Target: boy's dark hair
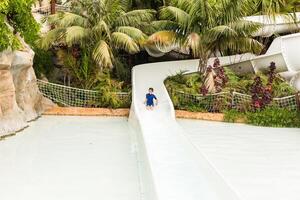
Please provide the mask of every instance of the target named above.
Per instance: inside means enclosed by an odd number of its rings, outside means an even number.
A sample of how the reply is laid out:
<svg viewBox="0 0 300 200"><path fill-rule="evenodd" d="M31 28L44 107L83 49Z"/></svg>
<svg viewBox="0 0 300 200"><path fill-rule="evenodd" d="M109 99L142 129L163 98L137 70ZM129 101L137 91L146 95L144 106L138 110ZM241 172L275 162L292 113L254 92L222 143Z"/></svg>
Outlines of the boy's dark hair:
<svg viewBox="0 0 300 200"><path fill-rule="evenodd" d="M153 92L155 90L152 88L148 88L150 89L148 90Z"/></svg>

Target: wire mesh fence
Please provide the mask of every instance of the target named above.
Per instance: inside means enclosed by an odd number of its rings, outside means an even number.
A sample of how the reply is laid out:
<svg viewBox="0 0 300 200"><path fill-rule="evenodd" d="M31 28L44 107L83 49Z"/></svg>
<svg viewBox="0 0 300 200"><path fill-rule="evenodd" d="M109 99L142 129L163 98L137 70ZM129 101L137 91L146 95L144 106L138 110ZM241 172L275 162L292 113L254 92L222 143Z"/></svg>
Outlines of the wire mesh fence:
<svg viewBox="0 0 300 200"><path fill-rule="evenodd" d="M172 97L175 107L180 108L188 108L192 110L198 111L219 112L230 107L231 103L231 93L227 92L225 92L209 95L204 96L202 95L195 95L189 94L179 91L173 91Z"/></svg>
<svg viewBox="0 0 300 200"><path fill-rule="evenodd" d="M113 92L109 94L112 98L108 98L104 97L104 94L99 91L81 89L52 83L46 82L41 80L37 80L37 82L40 92L46 97L50 99L54 102L62 106L71 107L84 107L89 108L89 107L93 108L98 107L107 107L114 104L113 108L114 107L129 107L131 100L131 94L124 92ZM113 100L115 102L109 102Z"/></svg>
<svg viewBox="0 0 300 200"><path fill-rule="evenodd" d="M299 109L299 103L298 98L299 98L297 94L289 96L280 98L273 98L273 99L269 106L277 107L279 108L283 108L291 110L295 110ZM249 110L249 109L251 106L252 99L250 95L243 94L235 92L233 92L232 95L232 106L237 109L240 110Z"/></svg>
<svg viewBox="0 0 300 200"><path fill-rule="evenodd" d="M126 92L112 92L109 94L111 98L107 98L104 94L99 91L82 89L61 85L40 80L37 80L37 84L41 93L46 97L50 99L54 102L62 106L71 107L87 107L85 108L108 107L116 105L112 107L129 107L131 103L131 94ZM171 97L176 108L207 112L221 112L228 109L233 109L245 111L251 109L252 99L250 95L234 92L223 92L204 96L200 95L189 94L181 91L170 91ZM270 106L292 110L300 110L300 96L297 94L280 98L274 98L271 103Z"/></svg>
<svg viewBox="0 0 300 200"><path fill-rule="evenodd" d="M252 107L252 97L249 95L236 92L225 92L203 96L204 95L195 95L189 94L179 91L171 91L171 97L174 103L175 107L183 109L212 112L221 112L227 109L234 109L244 111L249 111ZM280 98L274 98L269 106L280 108L283 108L291 110L300 110L300 98L298 94Z"/></svg>

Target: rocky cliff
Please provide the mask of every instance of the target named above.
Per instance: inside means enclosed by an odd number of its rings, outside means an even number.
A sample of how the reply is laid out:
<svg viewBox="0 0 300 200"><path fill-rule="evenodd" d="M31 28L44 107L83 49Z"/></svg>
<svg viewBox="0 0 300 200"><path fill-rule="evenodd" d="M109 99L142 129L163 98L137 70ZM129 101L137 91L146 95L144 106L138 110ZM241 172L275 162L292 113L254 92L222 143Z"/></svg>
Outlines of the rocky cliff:
<svg viewBox="0 0 300 200"><path fill-rule="evenodd" d="M33 68L33 61L34 53L30 47L20 38L19 38L23 46L22 50L14 51L7 50L0 53L0 136L10 134L20 130L28 126L28 122L33 120L40 116L43 111L53 105L51 101L43 97L38 88L36 81L36 77Z"/></svg>

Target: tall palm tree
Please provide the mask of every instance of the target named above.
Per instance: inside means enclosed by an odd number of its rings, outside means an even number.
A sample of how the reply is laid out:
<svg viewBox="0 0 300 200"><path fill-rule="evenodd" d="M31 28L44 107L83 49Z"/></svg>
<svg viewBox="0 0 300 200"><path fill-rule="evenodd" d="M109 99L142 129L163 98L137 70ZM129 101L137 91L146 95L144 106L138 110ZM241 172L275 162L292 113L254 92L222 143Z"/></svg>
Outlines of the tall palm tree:
<svg viewBox="0 0 300 200"><path fill-rule="evenodd" d="M131 54L135 54L141 50L143 42L148 36L139 29L144 25L151 22L155 15L155 11L151 10L130 10L131 0L78 0L71 2L71 12L61 12L51 16L47 19L49 24L54 26L55 28L46 34L39 42L41 47L48 50L53 44L58 43L66 45L69 47L78 46L86 50L97 65L102 68L112 68L114 61L114 50L122 49Z"/></svg>
<svg viewBox="0 0 300 200"><path fill-rule="evenodd" d="M158 46L167 46L173 43L179 43L189 48L192 56L200 59L199 68L200 72L204 73L206 70L207 62L210 56L215 53L218 52L224 55L235 53L252 52L259 53L262 48L262 44L250 36L259 29L261 25L241 19L249 12L249 7L245 6L246 0L176 0L168 0L170 2L160 9L159 14L160 20L152 23L160 31L152 35L149 39L150 44L154 43Z"/></svg>
<svg viewBox="0 0 300 200"><path fill-rule="evenodd" d="M300 0L251 0L247 3L250 3L253 7L254 8L252 13L249 14L257 14L255 13L269 15L273 16L278 14L282 14L293 13L297 11L297 7L299 9L300 2L298 1Z"/></svg>

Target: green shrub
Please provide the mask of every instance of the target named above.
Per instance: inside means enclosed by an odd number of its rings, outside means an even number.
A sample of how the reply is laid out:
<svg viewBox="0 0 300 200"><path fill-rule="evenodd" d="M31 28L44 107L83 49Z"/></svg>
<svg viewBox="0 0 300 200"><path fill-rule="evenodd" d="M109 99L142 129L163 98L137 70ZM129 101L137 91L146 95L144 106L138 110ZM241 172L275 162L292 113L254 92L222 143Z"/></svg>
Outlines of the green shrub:
<svg viewBox="0 0 300 200"><path fill-rule="evenodd" d="M121 100L117 93L122 91L123 82L120 82L111 78L110 76L110 72L106 70L105 69L102 73L97 76L96 82L97 86L94 88L99 91L101 95L100 96L99 102L96 102L97 106L103 107L116 108L125 108L130 106L130 98L126 100Z"/></svg>
<svg viewBox="0 0 300 200"><path fill-rule="evenodd" d="M224 111L224 120L225 122L229 122L233 123L240 119L245 119L245 113L232 109L233 110L228 110Z"/></svg>
<svg viewBox="0 0 300 200"><path fill-rule="evenodd" d="M256 126L277 127L289 127L291 128L296 127L300 127L300 112L298 111L292 111L287 109L279 108L269 107L265 109L260 111L252 112L245 112L247 113L237 111L235 110L229 110L224 112L224 121L229 122L236 122L237 120L244 119L247 124L256 125Z"/></svg>
<svg viewBox="0 0 300 200"><path fill-rule="evenodd" d="M21 48L21 43L14 34L14 32L19 32L23 38L24 37L25 41L31 45L38 39L40 27L32 15L31 8L35 0L1 0L0 5L0 51L8 48L17 49ZM14 31L10 30L9 26L13 27Z"/></svg>
<svg viewBox="0 0 300 200"><path fill-rule="evenodd" d="M287 109L270 107L261 111L253 112L248 112L246 113L247 123L259 126L276 127L300 127L300 112L296 111L292 111Z"/></svg>
<svg viewBox="0 0 300 200"><path fill-rule="evenodd" d="M38 78L41 78L43 74L44 75L47 77L50 77L50 75L53 70L54 64L52 59L53 55L54 54L50 51L46 51L38 48L34 48L35 54L33 64L34 62L34 69L36 74Z"/></svg>

